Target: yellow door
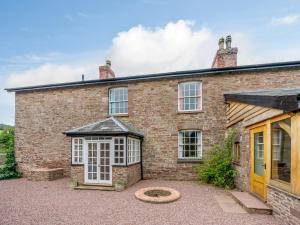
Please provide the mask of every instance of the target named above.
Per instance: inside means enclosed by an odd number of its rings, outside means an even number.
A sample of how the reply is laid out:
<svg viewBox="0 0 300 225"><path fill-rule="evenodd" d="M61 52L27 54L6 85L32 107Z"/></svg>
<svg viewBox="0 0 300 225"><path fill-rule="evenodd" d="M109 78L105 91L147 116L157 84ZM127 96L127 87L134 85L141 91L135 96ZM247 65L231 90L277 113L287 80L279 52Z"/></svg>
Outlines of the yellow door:
<svg viewBox="0 0 300 225"><path fill-rule="evenodd" d="M251 162L251 189L250 187L251 192L258 196L259 197L264 200L266 200L266 126L263 126L250 130L250 140Z"/></svg>

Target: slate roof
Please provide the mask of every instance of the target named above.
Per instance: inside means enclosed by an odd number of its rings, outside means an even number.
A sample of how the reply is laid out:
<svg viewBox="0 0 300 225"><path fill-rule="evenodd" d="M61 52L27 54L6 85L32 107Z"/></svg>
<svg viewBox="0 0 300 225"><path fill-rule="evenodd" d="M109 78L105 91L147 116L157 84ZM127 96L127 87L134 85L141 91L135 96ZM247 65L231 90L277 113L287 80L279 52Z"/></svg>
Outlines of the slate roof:
<svg viewBox="0 0 300 225"><path fill-rule="evenodd" d="M131 134L139 137L143 137L143 133L134 128L131 124L123 122L114 117L110 117L110 118L90 124L85 125L81 127L69 130L65 132L64 132L67 136L82 135L108 135L127 134Z"/></svg>
<svg viewBox="0 0 300 225"><path fill-rule="evenodd" d="M300 109L300 88L284 88L280 89L276 89L262 90L243 92L237 92L225 93L224 96L226 101L231 101L244 103L254 105L271 108L279 109L285 112L289 112L296 111Z"/></svg>
<svg viewBox="0 0 300 225"><path fill-rule="evenodd" d="M125 83L146 80L148 81L160 79L168 79L186 77L192 77L196 76L198 77L214 75L223 75L235 73L248 72L269 70L276 69L291 69L300 67L300 61L290 61L288 62L283 62L260 64L246 65L233 67L217 68L212 68L196 70L179 71L162 73L151 74L130 76L125 77L121 76L116 78L91 80L71 82L51 84L33 86L12 88L5 88L9 92L22 92L40 90L44 90L62 88L69 88L86 86L99 85L109 85L118 83ZM250 73L247 75L256 74L254 73Z"/></svg>

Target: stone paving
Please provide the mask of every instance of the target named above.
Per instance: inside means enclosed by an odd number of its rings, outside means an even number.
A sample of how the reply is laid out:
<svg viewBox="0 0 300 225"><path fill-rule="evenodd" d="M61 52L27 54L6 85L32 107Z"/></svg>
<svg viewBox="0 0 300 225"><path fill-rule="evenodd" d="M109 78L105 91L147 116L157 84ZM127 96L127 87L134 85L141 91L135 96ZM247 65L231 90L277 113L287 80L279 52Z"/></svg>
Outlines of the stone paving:
<svg viewBox="0 0 300 225"><path fill-rule="evenodd" d="M122 192L89 190L74 190L70 188L70 182L68 178L51 181L43 181L35 182L22 179L0 181L0 225L16 225L32 224L46 225L50 224L61 225L76 224L135 225L203 225L253 225L257 224L272 225L277 225L281 224L274 216L250 214L242 211L228 196L224 191L207 185L200 185L194 182L149 180L142 181ZM147 203L137 200L134 195L137 190L148 186L161 186L173 188L177 190L181 193L181 198L174 202L166 204L155 204Z"/></svg>

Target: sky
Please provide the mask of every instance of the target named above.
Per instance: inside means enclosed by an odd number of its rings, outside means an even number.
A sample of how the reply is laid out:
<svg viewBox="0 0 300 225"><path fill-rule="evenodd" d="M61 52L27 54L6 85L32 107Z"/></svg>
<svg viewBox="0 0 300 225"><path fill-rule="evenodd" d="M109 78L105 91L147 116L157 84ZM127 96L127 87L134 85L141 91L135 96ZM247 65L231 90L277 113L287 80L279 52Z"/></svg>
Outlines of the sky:
<svg viewBox="0 0 300 225"><path fill-rule="evenodd" d="M222 1L212 0L208 1L196 0L173 1L169 0L115 0L109 1L93 0L28 0L24 1L12 0L1 0L0 5L0 123L14 125L14 93L7 93L3 88L65 82L80 80L83 73L86 79L98 79L98 66L104 64L106 59L110 59L117 77L162 72L206 68L210 67L218 46L218 39L230 34L232 38L232 46L239 48L238 59L238 65L285 61L300 60L300 0L263 0L239 1L230 0Z"/></svg>

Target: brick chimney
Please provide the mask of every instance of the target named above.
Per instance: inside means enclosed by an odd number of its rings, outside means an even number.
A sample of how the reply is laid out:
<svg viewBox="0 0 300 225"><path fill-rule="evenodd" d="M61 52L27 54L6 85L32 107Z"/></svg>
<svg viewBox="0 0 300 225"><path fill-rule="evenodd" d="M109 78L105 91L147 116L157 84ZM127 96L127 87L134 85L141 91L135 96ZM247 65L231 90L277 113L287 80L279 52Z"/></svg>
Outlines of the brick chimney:
<svg viewBox="0 0 300 225"><path fill-rule="evenodd" d="M231 46L231 44L232 40L230 35L229 34L226 38L225 45L226 43L226 48L224 48L224 39L222 36L219 40L219 44L218 42L219 48L217 52L216 55L212 64L212 68L234 67L237 66L237 58L238 48L234 47L233 49Z"/></svg>
<svg viewBox="0 0 300 225"><path fill-rule="evenodd" d="M104 79L115 78L115 75L111 68L111 62L110 60L106 60L106 65L100 66L99 69L99 79Z"/></svg>

